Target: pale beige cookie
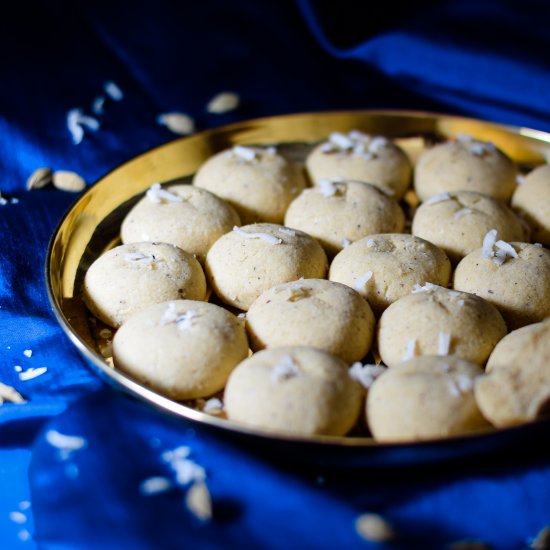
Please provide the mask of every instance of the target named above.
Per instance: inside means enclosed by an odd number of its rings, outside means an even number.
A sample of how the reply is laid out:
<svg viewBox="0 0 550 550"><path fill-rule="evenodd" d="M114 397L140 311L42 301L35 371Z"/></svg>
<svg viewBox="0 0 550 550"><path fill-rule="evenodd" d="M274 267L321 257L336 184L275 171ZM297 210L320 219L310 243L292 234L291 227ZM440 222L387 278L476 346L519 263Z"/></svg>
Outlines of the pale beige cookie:
<svg viewBox="0 0 550 550"><path fill-rule="evenodd" d="M285 217L285 226L299 229L315 237L330 255L334 255L351 243L371 234L380 233L399 233L404 229L405 216L397 202L375 186L357 181L342 181L320 180L315 188L305 190L290 205Z"/></svg>
<svg viewBox="0 0 550 550"><path fill-rule="evenodd" d="M468 191L475 191L505 201L509 200L516 187L517 168L511 160L491 143L475 140L468 136L459 136L458 139L439 144L428 150L419 158L415 171L414 186L418 197L423 201L438 194L463 190Z"/></svg>
<svg viewBox="0 0 550 550"><path fill-rule="evenodd" d="M300 231L273 224L251 224L234 230L220 238L212 247L208 253L205 267L209 281L214 291L224 302L243 310L247 310L260 294L273 286L302 278L324 278L327 268L327 258L320 244L310 236Z"/></svg>
<svg viewBox="0 0 550 550"><path fill-rule="evenodd" d="M471 252L458 264L454 273L453 284L455 289L473 293L482 297L497 307L506 321L509 330L540 321L550 315L550 252L541 246L523 243L509 243L499 240L496 231L487 233L483 248Z"/></svg>
<svg viewBox="0 0 550 550"><path fill-rule="evenodd" d="M454 356L444 357L426 356L413 359L389 369L376 379L369 390L367 398L367 421L374 438L381 442L414 441L449 437L488 428L489 424L480 413L474 397L474 387L475 379L482 374L482 369L477 365Z"/></svg>
<svg viewBox="0 0 550 550"><path fill-rule="evenodd" d="M329 279L352 287L367 299L376 315L381 314L384 309L400 298L409 294L416 285L421 285L427 282L447 287L452 272L450 262L444 252L434 245L420 238L405 234L378 234L363 238L344 249L335 257L330 267Z"/></svg>
<svg viewBox="0 0 550 550"><path fill-rule="evenodd" d="M520 424L537 419L542 416L547 416L550 411L550 363L547 355L544 359L540 356L533 361L516 361L494 367L491 371L477 381L475 387L475 394L478 405L484 416L496 427L506 427Z"/></svg>
<svg viewBox="0 0 550 550"><path fill-rule="evenodd" d="M489 230L496 228L502 239L509 241L525 241L526 237L525 231L521 221L512 210L502 202L480 193L469 191L456 191L458 192L445 193L432 197L420 205L413 218L412 233L417 236L427 240L444 250L451 260L456 263L463 257L474 250L482 246L483 238Z"/></svg>
<svg viewBox="0 0 550 550"><path fill-rule="evenodd" d="M322 178L332 180L342 178L346 180L352 180L367 182L380 188L397 200L403 196L410 183L412 170L410 161L402 149L385 137L366 134L355 130L345 134L336 132L330 135L327 141L316 147L310 154L306 160L306 166L311 179L316 186Z"/></svg>
<svg viewBox="0 0 550 550"><path fill-rule="evenodd" d="M210 396L223 388L230 373L236 365L248 355L248 344L244 326L237 317L221 307L209 303L189 300L177 300L154 305L131 317L116 333L113 342L113 354L115 367L155 390L175 400L184 400Z"/></svg>
<svg viewBox="0 0 550 550"><path fill-rule="evenodd" d="M374 316L367 302L356 292L347 286L321 279L304 279L276 286L264 292L253 302L246 316L246 325L253 350L285 346L308 346L323 350L339 357L350 363L364 357L370 349L374 327Z"/></svg>
<svg viewBox="0 0 550 550"><path fill-rule="evenodd" d="M511 332L502 339L496 346L490 356L486 366L487 371L497 368L503 365L512 364L524 365L539 362L550 362L550 319L546 321L525 326Z"/></svg>
<svg viewBox="0 0 550 550"><path fill-rule="evenodd" d="M83 286L83 298L86 305L95 316L105 323L113 327L118 327L132 315L151 305L173 299L185 298L195 300L206 300L207 294L205 277L199 262L190 254L171 244L143 242L121 245L107 252L94 261L86 273Z"/></svg>
<svg viewBox="0 0 550 550"><path fill-rule="evenodd" d="M532 230L532 241L541 243L550 247L550 165L543 165L528 174L517 188L512 198L512 206L527 222Z"/></svg>
<svg viewBox="0 0 550 550"><path fill-rule="evenodd" d="M282 347L261 350L241 363L232 373L227 383L224 396L225 409L229 419L258 428L302 435L344 435L353 427L359 416L363 401L363 389L348 375L348 365L342 360L318 349L303 347Z"/></svg>
<svg viewBox="0 0 550 550"><path fill-rule="evenodd" d="M400 299L389 306L381 316L378 327L378 350L383 361L389 368L416 356L431 355L455 355L483 366L497 342L506 334L506 326L497 309L488 302L475 295L451 290L428 284L413 293Z"/></svg>
<svg viewBox="0 0 550 550"><path fill-rule="evenodd" d="M220 152L206 161L200 168L194 178L193 185L206 189L230 203L240 215L243 225L258 222L282 223L289 204L305 187L305 179L301 169L295 164L276 152L275 148L244 147L237 145L231 149Z"/></svg>
<svg viewBox="0 0 550 550"><path fill-rule="evenodd" d="M121 238L123 243L150 241L171 243L196 256L202 264L210 247L220 236L229 231L236 225L240 225L240 220L234 209L221 199L209 192L186 184L170 185L164 188L155 183L146 193L145 197L138 202L124 219L121 228Z"/></svg>

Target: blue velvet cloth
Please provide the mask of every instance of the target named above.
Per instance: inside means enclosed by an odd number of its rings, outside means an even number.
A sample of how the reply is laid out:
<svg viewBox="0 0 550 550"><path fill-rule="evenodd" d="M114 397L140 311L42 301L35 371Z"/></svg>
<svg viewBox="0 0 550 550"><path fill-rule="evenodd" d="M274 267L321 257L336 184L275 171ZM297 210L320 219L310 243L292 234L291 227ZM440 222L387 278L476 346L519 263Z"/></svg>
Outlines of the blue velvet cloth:
<svg viewBox="0 0 550 550"><path fill-rule="evenodd" d="M442 467L336 470L277 463L228 440L174 421L108 388L91 373L58 326L49 309L42 273L48 239L75 196L49 188L25 191L25 180L39 165L75 171L91 182L129 158L175 137L155 120L159 113L182 110L194 118L199 130L264 115L335 109L398 108L452 112L550 131L549 5L543 1L419 2L412 7L375 10L371 3L298 1L178 3L160 0L153 3L96 2L16 3L0 19L0 190L8 203L0 207L0 381L16 387L27 400L25 404L4 403L0 408L0 548L88 548L359 548L372 546L358 535L353 524L360 513L379 512L393 522L399 538L387 548L440 548L459 539L481 539L498 549L522 549L550 519L550 459L543 451L509 452ZM174 480L162 452L187 445L190 459L204 468L215 511L211 522L200 521L185 507L186 483L156 495L143 495L139 484L154 475ZM66 125L66 112L75 107L91 114L91 104L111 79L125 92L121 102L107 97L99 131L87 131L81 144L74 145ZM218 91L235 90L243 101L237 110L220 115L206 113L205 105ZM63 457L46 439L53 431L85 438L86 446ZM47 372L29 381L20 381L16 368L47 367Z"/></svg>

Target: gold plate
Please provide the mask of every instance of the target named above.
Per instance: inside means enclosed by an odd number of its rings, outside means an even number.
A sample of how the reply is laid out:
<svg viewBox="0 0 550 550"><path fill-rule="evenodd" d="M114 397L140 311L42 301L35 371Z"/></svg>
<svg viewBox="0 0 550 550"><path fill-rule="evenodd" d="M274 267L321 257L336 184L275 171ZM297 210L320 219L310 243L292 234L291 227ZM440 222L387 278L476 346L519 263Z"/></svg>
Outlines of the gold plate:
<svg viewBox="0 0 550 550"><path fill-rule="evenodd" d="M201 412L157 393L111 367L104 359L90 331L89 314L81 302L80 291L84 274L91 263L103 252L116 244L122 219L145 190L156 182L189 182L200 165L212 155L235 144L248 145L277 145L284 155L302 162L310 148L334 131L345 132L355 129L392 138L415 160L428 144L461 134L492 142L521 166L529 168L545 162L550 156L550 134L530 129L504 126L472 119L437 114L389 111L358 111L286 115L243 122L178 139L138 156L104 176L84 193L64 216L51 240L46 260L46 280L51 306L62 328L95 372L112 384L153 406L199 427L230 437L283 458L290 453L293 459L351 466L407 464L431 462L460 457L492 448L538 438L541 428L547 435L550 422L542 420L520 427L455 437L443 440L398 444L380 444L367 437L301 436L268 433Z"/></svg>

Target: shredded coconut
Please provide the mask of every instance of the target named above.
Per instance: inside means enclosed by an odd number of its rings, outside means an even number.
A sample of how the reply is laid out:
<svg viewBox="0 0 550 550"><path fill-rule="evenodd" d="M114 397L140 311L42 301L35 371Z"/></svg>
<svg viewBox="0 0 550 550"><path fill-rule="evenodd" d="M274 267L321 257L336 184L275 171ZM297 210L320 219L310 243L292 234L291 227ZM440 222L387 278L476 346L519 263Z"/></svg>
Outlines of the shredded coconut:
<svg viewBox="0 0 550 550"><path fill-rule="evenodd" d="M472 214L473 212L470 208L466 208L466 207L459 210L454 214L454 218L458 220L465 216Z"/></svg>
<svg viewBox="0 0 550 550"><path fill-rule="evenodd" d="M83 113L82 109L75 108L68 111L66 119L67 127L72 137L73 142L75 145L80 143L84 136L84 126L93 131L97 131L101 125L98 120Z"/></svg>
<svg viewBox="0 0 550 550"><path fill-rule="evenodd" d="M415 284L413 287L412 293L425 292L429 292L434 291L440 289L444 289L444 287L429 282L425 282L424 285Z"/></svg>
<svg viewBox="0 0 550 550"><path fill-rule="evenodd" d="M89 445L86 439L80 436L66 435L52 429L46 433L46 441L53 447L58 449L62 460L65 460L69 458L73 452L84 449Z"/></svg>
<svg viewBox="0 0 550 550"><path fill-rule="evenodd" d="M271 369L271 380L274 382L278 382L299 376L301 374L299 369L292 357L288 355L284 355Z"/></svg>
<svg viewBox="0 0 550 550"><path fill-rule="evenodd" d="M31 536L30 532L26 529L23 529L18 532L18 538L23 542L30 540Z"/></svg>
<svg viewBox="0 0 550 550"><path fill-rule="evenodd" d="M371 279L373 276L373 272L368 270L365 274L355 279L353 286L354 289L360 292L364 291L367 284Z"/></svg>
<svg viewBox="0 0 550 550"><path fill-rule="evenodd" d="M32 357L33 352L32 351L31 349L25 349L22 354L29 358Z"/></svg>
<svg viewBox="0 0 550 550"><path fill-rule="evenodd" d="M157 116L156 120L158 124L164 126L173 133L180 135L187 135L192 134L195 130L194 120L189 116L183 113L175 112L164 113Z"/></svg>
<svg viewBox="0 0 550 550"><path fill-rule="evenodd" d="M193 321L201 315L195 310L190 309L182 313L178 313L176 304L174 302L170 302L167 307L160 321L161 326L172 323L176 324L178 330L185 330L191 328L193 325Z"/></svg>
<svg viewBox="0 0 550 550"><path fill-rule="evenodd" d="M162 203L163 201L176 203L179 202L183 202L184 198L180 196L170 192L165 189L161 187L160 183L155 183L146 191L146 196L151 202L156 203Z"/></svg>
<svg viewBox="0 0 550 550"><path fill-rule="evenodd" d="M451 339L451 334L443 332L439 332L438 339L438 350L437 354L443 356L449 355Z"/></svg>
<svg viewBox="0 0 550 550"><path fill-rule="evenodd" d="M132 263L140 265L149 265L155 262L155 257L152 255L146 255L140 252L130 252L123 255L126 262Z"/></svg>
<svg viewBox="0 0 550 550"><path fill-rule="evenodd" d="M375 248L377 244L375 240L371 238L368 238L366 244L368 248Z"/></svg>
<svg viewBox="0 0 550 550"><path fill-rule="evenodd" d="M279 232L292 237L296 236L296 232L295 230L284 227L283 227L279 229Z"/></svg>
<svg viewBox="0 0 550 550"><path fill-rule="evenodd" d="M106 81L103 86L105 92L109 97L115 101L120 101L123 99L124 95L120 88L115 82L111 81Z"/></svg>
<svg viewBox="0 0 550 550"><path fill-rule="evenodd" d="M321 194L326 197L331 197L339 194L346 189L342 186L338 187L336 183L342 183L336 180L331 180L322 178L318 180L316 189L318 189Z"/></svg>
<svg viewBox="0 0 550 550"><path fill-rule="evenodd" d="M161 455L163 460L168 463L175 473L177 483L182 486L197 481L204 481L206 474L205 469L188 458L190 451L189 447L182 446L171 451L167 451Z"/></svg>
<svg viewBox="0 0 550 550"><path fill-rule="evenodd" d="M522 185L525 181L525 176L517 173L516 180L517 185Z"/></svg>
<svg viewBox="0 0 550 550"><path fill-rule="evenodd" d="M21 524L25 523L27 520L27 516L23 513L19 511L11 511L9 515L10 520L14 522L14 523Z"/></svg>
<svg viewBox="0 0 550 550"><path fill-rule="evenodd" d="M101 116L104 112L104 105L106 98L102 95L98 95L94 100L92 104L92 110L95 114Z"/></svg>
<svg viewBox="0 0 550 550"><path fill-rule="evenodd" d="M149 496L154 495L168 491L172 488L172 484L171 480L161 476L155 476L147 479L143 481L140 485L139 490L142 495Z"/></svg>
<svg viewBox="0 0 550 550"><path fill-rule="evenodd" d="M495 243L497 239L497 229L491 229L484 237L482 247L482 257L486 259L490 259L490 258L494 257L494 252L493 248Z"/></svg>
<svg viewBox="0 0 550 550"><path fill-rule="evenodd" d="M415 338L408 340L405 353L402 358L402 361L407 361L415 357L416 353L416 348L417 342L416 338Z"/></svg>
<svg viewBox="0 0 550 550"><path fill-rule="evenodd" d="M0 382L0 405L5 401L13 403L25 403L26 401L16 389Z"/></svg>
<svg viewBox="0 0 550 550"><path fill-rule="evenodd" d="M31 502L27 500L24 500L19 503L19 509L24 511L25 510L29 509L31 506Z"/></svg>
<svg viewBox="0 0 550 550"><path fill-rule="evenodd" d="M257 152L255 149L238 145L235 145L230 152L234 155L245 161L250 162L256 159Z"/></svg>
<svg viewBox="0 0 550 550"><path fill-rule="evenodd" d="M231 92L222 92L211 99L208 103L206 107L207 112L214 114L222 114L231 111L235 109L239 106L240 100L239 96L235 93Z"/></svg>
<svg viewBox="0 0 550 550"><path fill-rule="evenodd" d="M48 371L47 367L39 367L37 368L29 368L25 371L19 372L18 376L20 380L25 381L30 380L42 375Z"/></svg>
<svg viewBox="0 0 550 550"><path fill-rule="evenodd" d="M465 133L461 133L456 135L456 140L460 142L467 143L471 142L473 141L473 137L470 135Z"/></svg>
<svg viewBox="0 0 550 550"><path fill-rule="evenodd" d="M352 242L348 239L346 238L342 240L342 248L347 248L351 243Z"/></svg>
<svg viewBox="0 0 550 550"><path fill-rule="evenodd" d="M248 232L234 225L233 231L245 238L255 239L259 239L263 240L272 245L282 244L282 239L276 237L267 233L257 232Z"/></svg>
<svg viewBox="0 0 550 550"><path fill-rule="evenodd" d="M218 398L213 397L213 398L208 399L205 403L203 407L203 412L208 413L221 412L223 408L223 404L221 400Z"/></svg>
<svg viewBox="0 0 550 550"><path fill-rule="evenodd" d="M23 370L23 368L19 365L15 365L14 368L15 371L18 372L22 372Z"/></svg>
<svg viewBox="0 0 550 550"><path fill-rule="evenodd" d="M342 133L338 132L331 133L327 142L321 145L320 152L327 153L336 153L334 152L346 153L351 152L353 155L362 157L368 160L375 158L380 151L389 144L389 140L382 136L371 136L356 130L352 130L346 135Z"/></svg>
<svg viewBox="0 0 550 550"><path fill-rule="evenodd" d="M426 205L430 205L449 200L452 200L452 196L449 193L445 192L444 193L438 194L429 198L425 202Z"/></svg>
<svg viewBox="0 0 550 550"><path fill-rule="evenodd" d="M348 372L349 376L361 384L364 388L369 389L373 383L375 379L385 372L388 368L378 365L366 364L364 365L360 362L354 362L351 366Z"/></svg>
<svg viewBox="0 0 550 550"><path fill-rule="evenodd" d="M185 497L185 502L188 509L196 518L204 522L209 521L212 517L212 500L207 485L203 482L199 481L194 483L188 490Z"/></svg>

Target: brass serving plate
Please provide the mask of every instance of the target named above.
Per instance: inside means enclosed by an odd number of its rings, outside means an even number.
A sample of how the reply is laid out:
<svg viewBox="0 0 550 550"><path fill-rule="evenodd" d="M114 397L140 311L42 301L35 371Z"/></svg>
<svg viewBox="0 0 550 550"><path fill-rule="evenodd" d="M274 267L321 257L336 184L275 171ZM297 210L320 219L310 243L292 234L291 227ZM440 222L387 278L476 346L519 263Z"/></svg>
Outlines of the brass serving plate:
<svg viewBox="0 0 550 550"><path fill-rule="evenodd" d="M530 167L543 163L550 157L550 134L525 128L509 127L472 119L436 114L409 112L361 111L301 114L272 117L239 123L175 140L136 157L104 176L84 193L64 216L51 240L46 260L46 281L52 308L62 328L95 372L114 386L161 410L197 427L225 436L282 460L302 461L345 466L383 466L421 464L461 458L489 450L497 450L505 446L536 442L549 433L550 421L542 420L515 428L497 430L447 439L403 444L380 444L367 437L298 436L272 433L248 427L204 413L165 397L111 367L102 356L90 331L89 314L81 303L80 290L84 273L93 260L116 243L122 219L143 192L154 182L189 181L200 165L213 154L235 144L250 145L277 145L284 153L301 162L312 145L324 139L333 131L345 132L356 129L393 138L415 159L429 143L461 134L469 134L476 138L493 142L520 165Z"/></svg>

